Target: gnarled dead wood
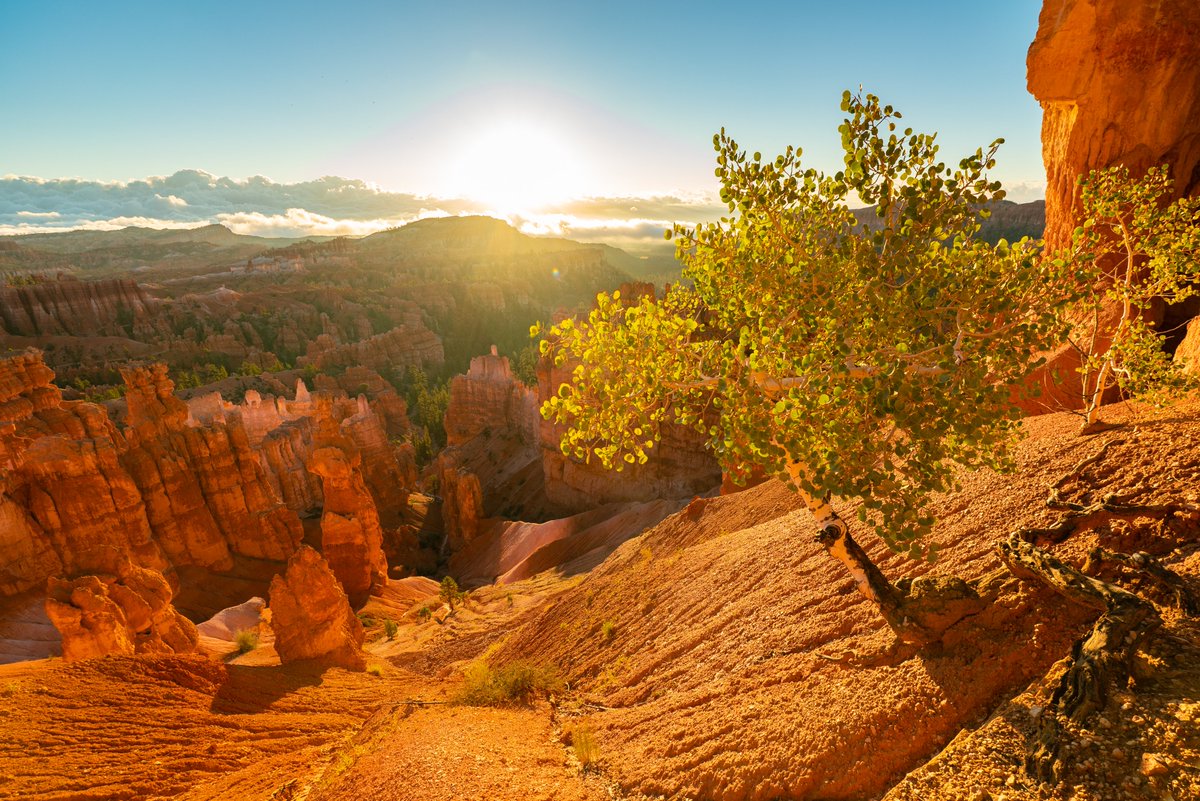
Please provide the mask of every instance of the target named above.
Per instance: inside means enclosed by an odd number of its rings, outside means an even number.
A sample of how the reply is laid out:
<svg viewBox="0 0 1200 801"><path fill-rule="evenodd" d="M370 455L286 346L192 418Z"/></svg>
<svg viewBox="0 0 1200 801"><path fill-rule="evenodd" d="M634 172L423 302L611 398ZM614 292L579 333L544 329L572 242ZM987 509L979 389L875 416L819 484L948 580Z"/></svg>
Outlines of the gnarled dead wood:
<svg viewBox="0 0 1200 801"><path fill-rule="evenodd" d="M1066 473L1051 485L1051 489L1058 489L1072 479L1079 476L1085 468L1101 460L1106 454L1109 448L1115 445L1125 443L1124 439L1114 438L1105 442L1098 450L1095 454L1082 460Z"/></svg>
<svg viewBox="0 0 1200 801"><path fill-rule="evenodd" d="M1097 546L1090 551L1084 567L1084 572L1095 575L1106 562L1114 562L1134 570L1148 577L1166 592L1172 606L1190 616L1200 615L1200 602L1187 586L1182 577L1145 552L1137 552L1130 554L1112 551Z"/></svg>
<svg viewBox="0 0 1200 801"><path fill-rule="evenodd" d="M1019 534L1023 540L1039 545L1060 543L1082 526L1116 517L1168 517L1177 513L1197 511L1197 506L1181 503L1155 504L1129 504L1113 492L1099 502L1087 505L1062 501L1053 490L1046 504L1052 508L1064 510L1064 514L1055 522L1045 527L1023 529Z"/></svg>
<svg viewBox="0 0 1200 801"><path fill-rule="evenodd" d="M1088 576L1026 540L1019 531L999 546L1000 557L1017 577L1041 582L1073 601L1103 612L1092 629L1073 646L1070 662L1042 715L1038 733L1026 759L1026 769L1030 776L1043 781L1058 781L1063 763L1059 757L1059 715L1081 722L1105 705L1111 688L1125 685L1129 678L1132 657L1141 642L1162 624L1159 615L1150 603L1116 586Z"/></svg>

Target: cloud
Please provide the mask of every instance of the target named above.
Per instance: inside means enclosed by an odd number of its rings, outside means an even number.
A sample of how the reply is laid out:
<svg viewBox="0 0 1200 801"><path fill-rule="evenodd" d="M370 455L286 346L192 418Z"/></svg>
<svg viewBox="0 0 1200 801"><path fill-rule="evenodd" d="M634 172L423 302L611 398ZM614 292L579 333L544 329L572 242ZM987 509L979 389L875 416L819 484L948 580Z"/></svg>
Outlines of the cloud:
<svg viewBox="0 0 1200 801"><path fill-rule="evenodd" d="M7 175L0 177L0 235L71 230L111 230L128 225L163 228L184 228L219 222L238 233L267 236L360 236L430 216L490 213L486 205L459 198L443 198L387 191L369 182L332 176L296 183L279 183L263 176L235 179L189 169L169 175L119 182ZM676 222L687 225L716 220L728 213L727 207L709 195L657 194L645 196L584 197L565 201L537 213L498 215L527 233L607 243L623 247L661 245L663 231ZM1023 181L1007 186L1009 199L1019 202L1042 198L1045 182Z"/></svg>

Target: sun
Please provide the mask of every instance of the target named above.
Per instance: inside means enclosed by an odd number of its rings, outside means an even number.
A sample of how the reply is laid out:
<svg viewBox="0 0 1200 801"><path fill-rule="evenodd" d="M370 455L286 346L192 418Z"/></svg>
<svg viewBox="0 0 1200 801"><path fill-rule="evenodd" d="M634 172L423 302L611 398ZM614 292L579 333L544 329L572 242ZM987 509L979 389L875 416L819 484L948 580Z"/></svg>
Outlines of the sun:
<svg viewBox="0 0 1200 801"><path fill-rule="evenodd" d="M562 135L550 126L529 120L514 119L493 123L466 137L451 166L450 177L454 194L487 205L490 210L500 213L530 212L541 210L553 203L586 193L587 170L579 154Z"/></svg>

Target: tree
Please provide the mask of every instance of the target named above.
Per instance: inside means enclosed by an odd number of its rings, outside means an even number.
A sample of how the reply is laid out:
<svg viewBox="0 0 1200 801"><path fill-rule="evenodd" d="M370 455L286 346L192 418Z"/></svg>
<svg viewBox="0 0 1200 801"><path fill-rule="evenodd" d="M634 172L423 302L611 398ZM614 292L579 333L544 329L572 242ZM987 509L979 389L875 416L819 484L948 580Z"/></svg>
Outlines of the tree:
<svg viewBox="0 0 1200 801"><path fill-rule="evenodd" d="M1132 396L1153 393L1172 395L1196 384L1170 358L1163 346L1164 335L1154 330L1146 316L1153 302L1177 303L1197 294L1197 283L1200 279L1200 198L1182 198L1165 205L1172 184L1166 166L1151 168L1140 181L1131 180L1127 166L1119 165L1091 173L1080 181L1083 224L1076 232L1072 257L1084 281L1097 289L1084 297L1078 318L1091 318L1082 338L1069 340L1079 354L1085 432L1100 426L1099 411L1106 394L1115 387ZM1118 315L1115 320L1104 320L1106 311Z"/></svg>
<svg viewBox="0 0 1200 801"><path fill-rule="evenodd" d="M1060 311L1073 298L1070 271L1062 260L1041 260L1033 241L990 245L977 238L988 202L1004 197L999 184L986 178L1001 140L966 157L953 169L939 161L935 135L897 129L901 114L874 97L843 94L842 109L849 114L840 127L846 167L832 176L801 165L801 150L790 147L773 161L748 155L723 131L714 138L721 192L731 214L719 222L669 230L692 286L676 285L661 299L599 295L595 309L583 320L566 319L550 331L542 347L560 365L576 362L572 376L542 408L542 414L568 426L561 445L564 454L614 467L646 461L665 423L676 422L701 430L727 470L740 472L753 465L790 483L815 516L819 541L852 575L860 592L875 604L904 641L925 642L941 633L907 590L891 584L868 558L830 503L833 497L862 500L859 518L894 550L934 557L918 540L934 523L927 511L927 496L954 486L955 465L1002 467L1018 423L1010 395L1032 366L1031 353L1046 346L1060 330ZM875 207L879 219L871 227L858 223L846 203L854 197ZM969 606L972 593L961 583L948 593Z"/></svg>

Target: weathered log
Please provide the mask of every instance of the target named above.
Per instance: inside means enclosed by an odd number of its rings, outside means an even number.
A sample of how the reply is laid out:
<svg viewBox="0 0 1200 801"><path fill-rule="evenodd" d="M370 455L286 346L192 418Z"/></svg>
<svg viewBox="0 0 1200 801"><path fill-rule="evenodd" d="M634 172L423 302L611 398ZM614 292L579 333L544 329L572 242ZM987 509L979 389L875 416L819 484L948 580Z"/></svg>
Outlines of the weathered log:
<svg viewBox="0 0 1200 801"><path fill-rule="evenodd" d="M1103 612L1092 629L1073 646L1070 662L1042 715L1038 732L1027 756L1026 769L1030 776L1042 781L1056 781L1061 777L1062 763L1058 756L1060 716L1081 722L1106 705L1111 688L1124 686L1128 681L1133 657L1138 647L1163 621L1150 603L1112 584L1090 577L1022 538L1020 532L998 546L1001 558L1017 577L1040 581L1071 600Z"/></svg>
<svg viewBox="0 0 1200 801"><path fill-rule="evenodd" d="M1191 592L1183 578L1146 552L1137 552L1130 554L1112 551L1099 547L1090 550L1083 572L1094 575L1099 571L1105 562L1114 562L1141 573L1157 584L1166 594L1172 606L1190 616L1200 615L1200 600Z"/></svg>

